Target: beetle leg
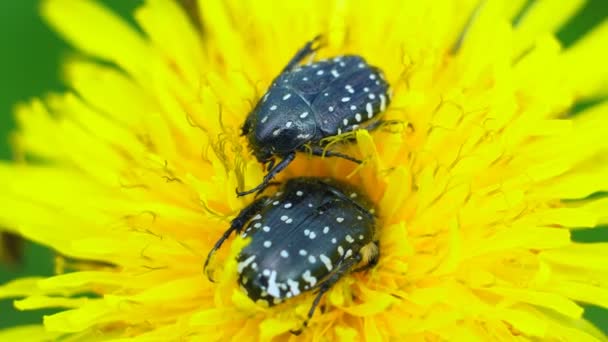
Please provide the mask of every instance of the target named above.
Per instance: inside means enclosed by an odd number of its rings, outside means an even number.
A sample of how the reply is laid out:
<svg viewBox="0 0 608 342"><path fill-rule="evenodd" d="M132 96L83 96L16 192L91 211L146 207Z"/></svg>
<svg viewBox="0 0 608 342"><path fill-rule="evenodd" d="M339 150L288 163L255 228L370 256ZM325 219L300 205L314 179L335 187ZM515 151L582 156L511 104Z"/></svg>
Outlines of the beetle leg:
<svg viewBox="0 0 608 342"><path fill-rule="evenodd" d="M357 255L343 261L334 273L330 275L328 279L320 285L319 290L307 315L306 319L303 323L303 327L307 327L309 321L312 317L324 294L328 291L341 279L343 275L351 269L355 265L361 261L361 257L358 253ZM302 328L290 332L293 334L297 335L301 332Z"/></svg>
<svg viewBox="0 0 608 342"><path fill-rule="evenodd" d="M236 189L237 196L239 197L256 192L264 190L268 185L273 178L290 164L294 160L295 156L295 152L293 152L288 154L271 170L266 174L262 182L257 186L249 190L241 192Z"/></svg>
<svg viewBox="0 0 608 342"><path fill-rule="evenodd" d="M296 53L285 67L282 72L285 72L290 70L298 64L305 58L320 48L320 44L319 43L321 39L322 35L318 35L309 41Z"/></svg>
<svg viewBox="0 0 608 342"><path fill-rule="evenodd" d="M211 282L215 282L207 271L208 263L209 265L210 260L215 253L221 246L230 236L234 231L239 232L246 223L258 212L267 204L268 197L266 196L257 199L249 205L240 211L238 215L232 220L230 226L215 244L213 248L210 251L205 261L203 270L206 275Z"/></svg>
<svg viewBox="0 0 608 342"><path fill-rule="evenodd" d="M274 166L276 161L273 157L273 159L271 159L268 163L266 167L266 171L269 172Z"/></svg>
<svg viewBox="0 0 608 342"><path fill-rule="evenodd" d="M337 152L329 150L325 151L322 147L318 146L310 146L306 148L301 148L300 151L305 152L309 152L313 155L318 156L333 157L337 157L345 159L351 161L355 163L360 164L362 163L362 161L353 157Z"/></svg>
<svg viewBox="0 0 608 342"><path fill-rule="evenodd" d="M348 202L357 207L362 213L368 217L373 217L374 215L370 211L370 210L362 206L356 201L349 197L344 195L345 194L331 186L327 187L327 191L330 191L333 195L342 200L346 202Z"/></svg>

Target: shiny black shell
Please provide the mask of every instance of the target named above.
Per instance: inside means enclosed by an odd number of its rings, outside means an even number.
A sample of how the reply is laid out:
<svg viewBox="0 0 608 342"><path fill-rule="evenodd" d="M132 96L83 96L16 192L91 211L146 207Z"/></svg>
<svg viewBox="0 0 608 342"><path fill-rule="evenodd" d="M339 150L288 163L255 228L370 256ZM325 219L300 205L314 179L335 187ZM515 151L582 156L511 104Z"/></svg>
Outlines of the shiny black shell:
<svg viewBox="0 0 608 342"><path fill-rule="evenodd" d="M386 108L390 101L389 86L379 68L368 65L362 57L355 55L346 55L299 66L284 71L279 75L248 117L244 129L255 155L285 154L296 150L305 144L318 145L321 139L350 131L367 124ZM265 154L255 150L265 150Z"/></svg>
<svg viewBox="0 0 608 342"><path fill-rule="evenodd" d="M364 195L338 182L313 178L296 178L288 181L272 196L265 199L262 207L243 228L242 236L252 239L237 257L240 286L253 301L262 300L272 305L320 286L346 262L352 258L360 258L359 253L364 246L374 243L375 227L375 219L371 205ZM346 270L342 269L338 275L339 278Z"/></svg>

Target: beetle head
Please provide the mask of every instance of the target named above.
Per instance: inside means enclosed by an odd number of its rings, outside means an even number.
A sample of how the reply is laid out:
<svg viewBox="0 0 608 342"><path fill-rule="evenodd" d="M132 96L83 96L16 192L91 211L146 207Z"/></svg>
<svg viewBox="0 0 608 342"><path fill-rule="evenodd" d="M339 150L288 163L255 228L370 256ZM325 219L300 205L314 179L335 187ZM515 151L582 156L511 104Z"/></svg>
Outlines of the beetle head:
<svg viewBox="0 0 608 342"><path fill-rule="evenodd" d="M257 147L253 148L254 154L257 160L261 163L266 164L274 160L274 153L272 148L265 146L255 146Z"/></svg>

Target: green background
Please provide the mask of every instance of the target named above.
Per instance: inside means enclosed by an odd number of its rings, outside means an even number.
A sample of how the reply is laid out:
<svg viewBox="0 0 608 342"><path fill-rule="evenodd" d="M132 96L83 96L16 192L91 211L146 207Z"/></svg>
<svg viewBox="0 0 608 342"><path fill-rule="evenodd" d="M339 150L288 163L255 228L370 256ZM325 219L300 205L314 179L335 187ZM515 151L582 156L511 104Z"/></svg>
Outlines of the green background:
<svg viewBox="0 0 608 342"><path fill-rule="evenodd" d="M6 137L14 126L12 111L14 104L45 93L51 90L62 90L59 74L61 57L69 51L69 47L44 25L37 12L38 0L0 0L0 75L2 79L0 95L0 137ZM19 277L31 275L51 275L53 271L52 264L53 254L43 247L30 243L25 243L25 259L18 265L0 265L0 283ZM608 0L591 0L585 8L558 33L558 37L566 46L570 45L588 29L608 17ZM0 301L0 328L21 324L39 322L42 315L53 311L34 311L18 312L12 308L11 300ZM129 16L142 0L104 0L100 2L112 8L131 22ZM608 227L584 231L576 231L574 238L584 242L600 241L608 241ZM608 333L608 311L595 307L589 307L586 311L586 315ZM11 155L6 138L0 141L0 159L9 159Z"/></svg>

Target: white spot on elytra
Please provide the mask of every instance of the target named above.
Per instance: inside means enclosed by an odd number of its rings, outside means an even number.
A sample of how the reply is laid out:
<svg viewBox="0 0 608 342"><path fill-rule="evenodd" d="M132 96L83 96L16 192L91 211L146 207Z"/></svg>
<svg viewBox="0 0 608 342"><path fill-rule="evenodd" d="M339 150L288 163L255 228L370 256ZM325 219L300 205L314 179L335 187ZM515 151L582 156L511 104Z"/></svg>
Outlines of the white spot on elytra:
<svg viewBox="0 0 608 342"><path fill-rule="evenodd" d="M331 72L332 75L336 78L340 76L338 72L336 71L338 70L332 69Z"/></svg>
<svg viewBox="0 0 608 342"><path fill-rule="evenodd" d="M264 269L262 273L263 273L264 276L269 276L271 274L270 270L266 269Z"/></svg>
<svg viewBox="0 0 608 342"><path fill-rule="evenodd" d="M272 246L272 242L268 240L266 240L267 241L264 241L263 245L265 246L263 247L270 248Z"/></svg>
<svg viewBox="0 0 608 342"><path fill-rule="evenodd" d="M343 246L338 246L337 250L338 250L339 255L342 256L344 255L344 251L342 247Z"/></svg>
<svg viewBox="0 0 608 342"><path fill-rule="evenodd" d="M274 201L273 204L275 206L279 204L281 202L277 201Z"/></svg>
<svg viewBox="0 0 608 342"><path fill-rule="evenodd" d="M302 112L304 113L300 114L300 118L306 118L308 116L309 112Z"/></svg>
<svg viewBox="0 0 608 342"><path fill-rule="evenodd" d="M382 94L379 95L381 103L380 107L381 111L384 111L386 108L386 97Z"/></svg>
<svg viewBox="0 0 608 342"><path fill-rule="evenodd" d="M374 74L370 74L369 77L369 79L373 80L376 79L376 75Z"/></svg>
<svg viewBox="0 0 608 342"><path fill-rule="evenodd" d="M307 251L303 249L300 249L299 251L299 255L303 256L307 255Z"/></svg>
<svg viewBox="0 0 608 342"><path fill-rule="evenodd" d="M368 93L368 98L373 100L374 98L375 100L375 94L371 93L369 95Z"/></svg>
<svg viewBox="0 0 608 342"><path fill-rule="evenodd" d="M322 70L318 70L316 74L319 75L319 76L324 74L324 70L320 69Z"/></svg>
<svg viewBox="0 0 608 342"><path fill-rule="evenodd" d="M261 227L261 223L257 222L259 223L255 223L254 226L254 228L260 228Z"/></svg>
<svg viewBox="0 0 608 342"><path fill-rule="evenodd" d="M361 113L356 113L355 118L355 119L357 122L361 122L362 118L360 114Z"/></svg>
<svg viewBox="0 0 608 342"><path fill-rule="evenodd" d="M267 289L268 294L276 298L280 296L280 292L277 284L276 281L277 272L276 271L272 271L270 277L268 281L268 291Z"/></svg>
<svg viewBox="0 0 608 342"><path fill-rule="evenodd" d="M310 230L309 229L305 229L304 231L304 235L307 236L310 234Z"/></svg>
<svg viewBox="0 0 608 342"><path fill-rule="evenodd" d="M355 110L358 108L354 105L352 105L351 104L350 109L354 111Z"/></svg>
<svg viewBox="0 0 608 342"><path fill-rule="evenodd" d="M358 221L359 220L362 220L362 216L357 216Z"/></svg>
<svg viewBox="0 0 608 342"><path fill-rule="evenodd" d="M307 77L303 77L302 79L303 81L307 81L310 79Z"/></svg>
<svg viewBox="0 0 608 342"><path fill-rule="evenodd" d="M277 130L274 130L272 134L275 136L280 135L278 134L282 131L279 129L275 129Z"/></svg>
<svg viewBox="0 0 608 342"><path fill-rule="evenodd" d="M312 277L310 270L307 270L307 271L303 273L302 277L305 281L309 283L312 288L315 284L316 284L317 280L313 275Z"/></svg>
<svg viewBox="0 0 608 342"><path fill-rule="evenodd" d="M287 284L288 284L290 288L290 292L295 296L299 295L300 293L299 287L299 283L291 279L287 279Z"/></svg>
<svg viewBox="0 0 608 342"><path fill-rule="evenodd" d="M266 116L262 118L261 123L265 123L268 119L270 117Z"/></svg>
<svg viewBox="0 0 608 342"><path fill-rule="evenodd" d="M323 230L323 233L326 234L328 233L330 229L329 226L325 226Z"/></svg>
<svg viewBox="0 0 608 342"><path fill-rule="evenodd" d="M290 128L292 126L293 122L291 121L287 121L285 125L287 127L285 128Z"/></svg>
<svg viewBox="0 0 608 342"><path fill-rule="evenodd" d="M292 207L292 203L286 203L284 206L285 209L288 209Z"/></svg>
<svg viewBox="0 0 608 342"><path fill-rule="evenodd" d="M347 258L351 256L352 256L352 250L350 249L348 249L345 254L345 258Z"/></svg>
<svg viewBox="0 0 608 342"><path fill-rule="evenodd" d="M239 274L242 273L243 269L253 262L256 257L257 256L253 255L251 256L242 262L238 263L237 267L237 271Z"/></svg>
<svg viewBox="0 0 608 342"><path fill-rule="evenodd" d="M285 100L289 99L291 96L291 94L289 93L285 95L284 95L282 99Z"/></svg>
<svg viewBox="0 0 608 342"><path fill-rule="evenodd" d="M343 119L343 123L346 127L348 124L348 119L346 118Z"/></svg>
<svg viewBox="0 0 608 342"><path fill-rule="evenodd" d="M291 218L288 219L284 222L287 224L291 224L293 221L293 219Z"/></svg>
<svg viewBox="0 0 608 342"><path fill-rule="evenodd" d="M289 257L289 253L285 250L283 250L280 252L280 256L284 258L288 258Z"/></svg>
<svg viewBox="0 0 608 342"><path fill-rule="evenodd" d="M345 240L346 238L346 241L352 244L354 241L353 237L349 235L346 235Z"/></svg>
<svg viewBox="0 0 608 342"><path fill-rule="evenodd" d="M333 112L334 111L334 107L333 106L329 106L328 109L329 112Z"/></svg>
<svg viewBox="0 0 608 342"><path fill-rule="evenodd" d="M363 235L359 235L359 240L363 240L364 238L364 236Z"/></svg>
<svg viewBox="0 0 608 342"><path fill-rule="evenodd" d="M352 86L350 85L346 85L345 88L350 94L354 94L354 90Z"/></svg>
<svg viewBox="0 0 608 342"><path fill-rule="evenodd" d="M364 62L363 64L362 62L358 64L358 68L364 68L365 67Z"/></svg>
<svg viewBox="0 0 608 342"><path fill-rule="evenodd" d="M369 92L370 89L367 87L365 87L363 88L364 92Z"/></svg>
<svg viewBox="0 0 608 342"><path fill-rule="evenodd" d="M311 240L316 238L316 234L313 232L312 231L309 235L309 237Z"/></svg>
<svg viewBox="0 0 608 342"><path fill-rule="evenodd" d="M344 220L344 218L342 217L337 217L336 220L337 222L342 223Z"/></svg>
<svg viewBox="0 0 608 342"><path fill-rule="evenodd" d="M281 222L282 221L285 221L289 219L290 218L286 215L284 215L280 217Z"/></svg>
<svg viewBox="0 0 608 342"><path fill-rule="evenodd" d="M296 193L297 196L302 196L303 194L303 192L298 190Z"/></svg>
<svg viewBox="0 0 608 342"><path fill-rule="evenodd" d="M368 118L372 118L373 116L373 111L372 104L368 102L366 105L366 109L368 116Z"/></svg>
<svg viewBox="0 0 608 342"><path fill-rule="evenodd" d="M261 229L265 232L268 232L272 229L268 226L265 226Z"/></svg>
<svg viewBox="0 0 608 342"><path fill-rule="evenodd" d="M312 255L311 254L308 258L308 261L313 264L316 263L316 258Z"/></svg>
<svg viewBox="0 0 608 342"><path fill-rule="evenodd" d="M356 198L357 197L357 193L354 193L354 192L350 194L350 198Z"/></svg>
<svg viewBox="0 0 608 342"><path fill-rule="evenodd" d="M325 255L324 254L320 254L319 258L324 264L328 271L331 271L333 268L332 262L331 262L330 258L329 258Z"/></svg>
<svg viewBox="0 0 608 342"><path fill-rule="evenodd" d="M342 103L343 102L347 102L350 101L350 97L345 97L341 98Z"/></svg>
<svg viewBox="0 0 608 342"><path fill-rule="evenodd" d="M276 105L272 105L270 108L271 111L273 111L277 109L277 106Z"/></svg>
<svg viewBox="0 0 608 342"><path fill-rule="evenodd" d="M337 243L337 239L336 238L332 238L331 241L334 245L335 244Z"/></svg>
<svg viewBox="0 0 608 342"><path fill-rule="evenodd" d="M261 214L256 214L252 219L252 221L256 220L260 220L262 218Z"/></svg>

